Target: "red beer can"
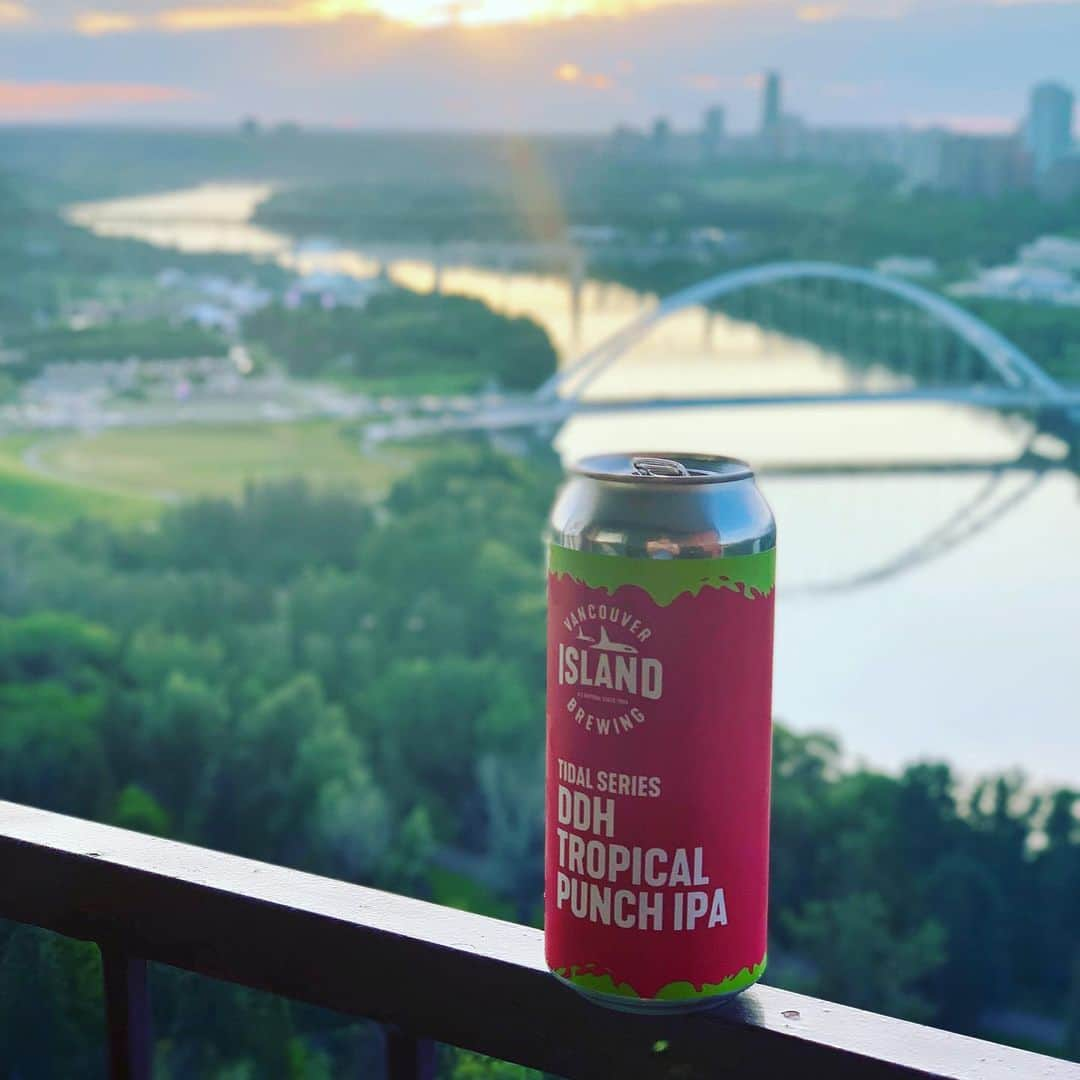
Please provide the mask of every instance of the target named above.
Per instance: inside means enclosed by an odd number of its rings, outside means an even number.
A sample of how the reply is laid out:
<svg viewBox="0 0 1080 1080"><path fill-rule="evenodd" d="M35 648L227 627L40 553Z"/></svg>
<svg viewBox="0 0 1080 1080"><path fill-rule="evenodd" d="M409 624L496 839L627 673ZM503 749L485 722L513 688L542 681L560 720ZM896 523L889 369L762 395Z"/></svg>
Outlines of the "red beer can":
<svg viewBox="0 0 1080 1080"><path fill-rule="evenodd" d="M686 454L613 454L586 458L574 467L551 512L548 572L548 652L545 909L546 961L556 976L605 1005L635 1011L683 1011L709 1006L748 987L762 975L766 960L775 522L747 464L731 458Z"/></svg>

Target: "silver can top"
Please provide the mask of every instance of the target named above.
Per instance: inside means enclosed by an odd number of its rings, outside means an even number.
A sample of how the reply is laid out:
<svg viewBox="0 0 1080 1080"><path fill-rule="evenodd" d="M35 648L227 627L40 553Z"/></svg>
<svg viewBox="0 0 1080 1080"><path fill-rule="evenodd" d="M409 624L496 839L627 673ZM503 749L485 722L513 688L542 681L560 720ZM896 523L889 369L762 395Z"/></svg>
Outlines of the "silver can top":
<svg viewBox="0 0 1080 1080"><path fill-rule="evenodd" d="M752 469L743 461L725 456L676 452L672 453L614 453L588 456L570 466L572 472L595 479L634 484L691 485L712 484L748 479L754 475Z"/></svg>

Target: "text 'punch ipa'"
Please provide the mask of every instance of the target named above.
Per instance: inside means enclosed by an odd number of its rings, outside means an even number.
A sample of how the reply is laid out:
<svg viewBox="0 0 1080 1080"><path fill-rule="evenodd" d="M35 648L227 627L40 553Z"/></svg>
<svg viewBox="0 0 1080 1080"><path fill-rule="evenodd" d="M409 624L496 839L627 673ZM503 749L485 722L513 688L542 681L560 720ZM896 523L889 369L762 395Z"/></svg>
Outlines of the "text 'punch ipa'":
<svg viewBox="0 0 1080 1080"><path fill-rule="evenodd" d="M548 654L545 911L546 959L555 975L605 1005L637 1011L680 1011L709 1006L755 983L765 969L766 945L775 547L775 521L747 466L735 459L708 456L611 454L586 458L574 467L552 510L548 571Z"/></svg>

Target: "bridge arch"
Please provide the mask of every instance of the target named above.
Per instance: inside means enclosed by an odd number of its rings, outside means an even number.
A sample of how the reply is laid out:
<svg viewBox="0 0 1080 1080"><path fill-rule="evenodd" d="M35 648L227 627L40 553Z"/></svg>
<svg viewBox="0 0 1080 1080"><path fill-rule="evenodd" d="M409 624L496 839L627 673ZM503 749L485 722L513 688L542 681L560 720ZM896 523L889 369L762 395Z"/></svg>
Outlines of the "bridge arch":
<svg viewBox="0 0 1080 1080"><path fill-rule="evenodd" d="M538 400L555 400L565 386L576 381L569 396L577 400L588 386L615 363L653 327L678 312L756 286L801 279L835 280L864 286L909 302L929 314L975 349L1011 389L1031 391L1052 401L1067 396L1065 389L1022 350L976 316L942 296L906 280L895 278L867 269L820 261L802 261L773 263L722 273L673 294L549 378L535 393Z"/></svg>

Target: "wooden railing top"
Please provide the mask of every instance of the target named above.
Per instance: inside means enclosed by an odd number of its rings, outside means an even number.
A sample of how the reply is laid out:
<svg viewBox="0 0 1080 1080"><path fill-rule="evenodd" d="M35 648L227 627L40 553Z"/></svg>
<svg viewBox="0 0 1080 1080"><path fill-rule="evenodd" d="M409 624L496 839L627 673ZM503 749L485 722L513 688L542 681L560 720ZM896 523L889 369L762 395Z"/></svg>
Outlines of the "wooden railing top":
<svg viewBox="0 0 1080 1080"><path fill-rule="evenodd" d="M557 982L543 967L542 934L536 930L317 876L0 801L0 916L99 943L107 953L156 961L386 1023L410 1033L570 1077L793 1077L822 1078L934 1077L968 1080L1079 1080L1078 1065L766 987L758 987L714 1011L673 1018L636 1017L599 1008Z"/></svg>

